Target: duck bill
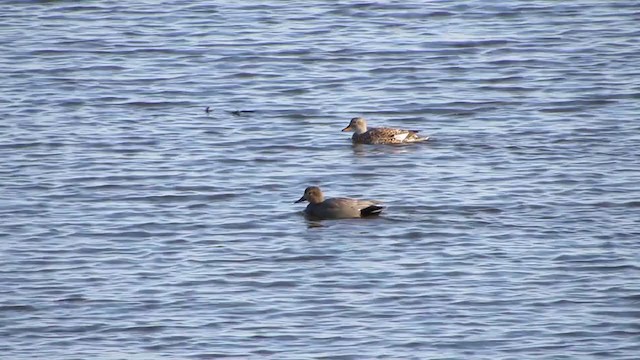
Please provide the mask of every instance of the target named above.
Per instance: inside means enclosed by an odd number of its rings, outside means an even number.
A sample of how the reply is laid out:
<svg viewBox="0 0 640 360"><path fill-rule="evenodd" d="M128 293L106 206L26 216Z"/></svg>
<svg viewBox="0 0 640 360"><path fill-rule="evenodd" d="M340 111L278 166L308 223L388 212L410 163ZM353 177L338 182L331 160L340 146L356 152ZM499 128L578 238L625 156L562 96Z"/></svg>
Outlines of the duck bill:
<svg viewBox="0 0 640 360"><path fill-rule="evenodd" d="M306 201L306 199L304 195L301 197L301 198L294 202L295 203L300 203Z"/></svg>
<svg viewBox="0 0 640 360"><path fill-rule="evenodd" d="M349 125L343 129L342 128L342 132L352 131L351 125Z"/></svg>

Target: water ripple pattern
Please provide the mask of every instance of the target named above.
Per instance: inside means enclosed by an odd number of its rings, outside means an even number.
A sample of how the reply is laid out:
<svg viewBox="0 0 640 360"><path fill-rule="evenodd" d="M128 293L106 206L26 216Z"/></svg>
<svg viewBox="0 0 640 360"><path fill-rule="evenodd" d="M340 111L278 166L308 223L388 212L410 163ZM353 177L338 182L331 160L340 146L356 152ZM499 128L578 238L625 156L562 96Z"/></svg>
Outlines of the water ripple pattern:
<svg viewBox="0 0 640 360"><path fill-rule="evenodd" d="M0 2L0 114L0 352L9 359L158 359L250 359L637 359L640 349L640 4L635 0L525 1L288 1L8 1ZM293 203L308 185L320 185L327 195L379 199L388 207L379 219L312 222L299 215L304 206ZM433 140L413 146L353 146L342 129L354 116L365 116L370 124L421 130Z"/></svg>

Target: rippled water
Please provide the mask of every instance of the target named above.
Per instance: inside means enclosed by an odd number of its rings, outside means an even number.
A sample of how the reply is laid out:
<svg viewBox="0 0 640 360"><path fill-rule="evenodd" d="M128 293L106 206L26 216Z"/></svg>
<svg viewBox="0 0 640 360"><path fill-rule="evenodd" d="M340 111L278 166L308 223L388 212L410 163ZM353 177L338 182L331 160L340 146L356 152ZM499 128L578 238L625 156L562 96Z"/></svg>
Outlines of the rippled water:
<svg viewBox="0 0 640 360"><path fill-rule="evenodd" d="M7 1L0 3L0 110L0 217L0 352L9 358L86 359L176 358L369 359L374 358L535 359L636 359L640 351L640 69L640 6L637 1L490 1L288 2L169 2L52 1ZM304 206L291 204L309 184L320 185L328 195L379 199L389 206L379 219L309 222L299 215ZM342 129L353 116L366 116L371 124L423 129L434 140L413 146L353 146Z"/></svg>

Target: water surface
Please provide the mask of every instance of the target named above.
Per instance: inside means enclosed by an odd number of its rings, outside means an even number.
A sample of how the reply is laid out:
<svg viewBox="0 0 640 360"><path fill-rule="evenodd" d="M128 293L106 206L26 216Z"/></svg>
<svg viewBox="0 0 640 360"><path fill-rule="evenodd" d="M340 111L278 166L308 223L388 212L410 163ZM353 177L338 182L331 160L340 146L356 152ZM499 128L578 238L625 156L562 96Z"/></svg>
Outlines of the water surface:
<svg viewBox="0 0 640 360"><path fill-rule="evenodd" d="M12 359L43 357L50 359L214 358L299 359L445 358L456 359L635 359L640 351L640 167L640 70L640 6L634 1L554 1L342 2L187 2L182 1L119 3L103 1L9 1L1 4L0 99L0 351ZM379 219L309 222L299 215L304 206L293 203L308 185L320 185L327 195L380 199L388 206ZM353 146L342 129L354 115L368 117L370 124L421 129L433 139L417 146Z"/></svg>

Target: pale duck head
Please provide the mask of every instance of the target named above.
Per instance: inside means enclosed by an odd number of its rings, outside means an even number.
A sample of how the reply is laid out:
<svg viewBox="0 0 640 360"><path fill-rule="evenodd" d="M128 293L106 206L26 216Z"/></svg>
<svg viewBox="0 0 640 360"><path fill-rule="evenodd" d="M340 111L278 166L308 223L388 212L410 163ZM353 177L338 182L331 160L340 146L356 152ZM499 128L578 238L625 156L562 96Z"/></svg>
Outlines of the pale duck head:
<svg viewBox="0 0 640 360"><path fill-rule="evenodd" d="M361 134L366 132L367 131L367 127L366 120L362 117L356 117L351 119L349 125L342 130L343 132L348 131L353 131L357 134Z"/></svg>

